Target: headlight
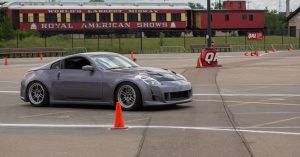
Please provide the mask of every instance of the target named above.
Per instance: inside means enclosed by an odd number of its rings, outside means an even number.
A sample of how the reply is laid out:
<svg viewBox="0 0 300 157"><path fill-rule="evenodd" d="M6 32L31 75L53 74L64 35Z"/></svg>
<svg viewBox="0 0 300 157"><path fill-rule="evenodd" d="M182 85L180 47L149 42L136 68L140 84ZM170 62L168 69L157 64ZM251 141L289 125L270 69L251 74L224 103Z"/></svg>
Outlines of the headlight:
<svg viewBox="0 0 300 157"><path fill-rule="evenodd" d="M186 81L187 81L187 80L184 76L180 74L175 74L180 77Z"/></svg>
<svg viewBox="0 0 300 157"><path fill-rule="evenodd" d="M161 83L156 80L152 78L146 74L140 74L136 76L138 78L145 82L146 84L154 86L159 85L161 85L159 84Z"/></svg>

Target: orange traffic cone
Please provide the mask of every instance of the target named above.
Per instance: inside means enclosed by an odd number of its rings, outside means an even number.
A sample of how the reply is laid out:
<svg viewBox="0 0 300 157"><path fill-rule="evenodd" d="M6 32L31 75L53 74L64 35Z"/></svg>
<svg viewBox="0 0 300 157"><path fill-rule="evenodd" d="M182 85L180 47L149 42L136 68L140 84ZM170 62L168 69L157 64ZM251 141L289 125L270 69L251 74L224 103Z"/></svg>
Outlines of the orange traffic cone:
<svg viewBox="0 0 300 157"><path fill-rule="evenodd" d="M250 55L252 56L255 56L255 53L253 52L252 51Z"/></svg>
<svg viewBox="0 0 300 157"><path fill-rule="evenodd" d="M201 68L202 66L201 62L201 58L199 56L197 60L196 68Z"/></svg>
<svg viewBox="0 0 300 157"><path fill-rule="evenodd" d="M272 52L276 52L277 51L276 48L272 48Z"/></svg>
<svg viewBox="0 0 300 157"><path fill-rule="evenodd" d="M43 60L43 53L40 53L40 60Z"/></svg>
<svg viewBox="0 0 300 157"><path fill-rule="evenodd" d="M6 57L4 57L4 65L8 65L8 58Z"/></svg>
<svg viewBox="0 0 300 157"><path fill-rule="evenodd" d="M122 115L122 109L119 101L117 102L116 103L116 107L115 116L114 127L110 129L126 129L129 127L125 127L124 121Z"/></svg>
<svg viewBox="0 0 300 157"><path fill-rule="evenodd" d="M259 51L256 50L255 53L256 56L259 56Z"/></svg>
<svg viewBox="0 0 300 157"><path fill-rule="evenodd" d="M288 51L292 51L293 49L292 48L288 48Z"/></svg>
<svg viewBox="0 0 300 157"><path fill-rule="evenodd" d="M247 52L243 55L248 56L249 56L249 53Z"/></svg>
<svg viewBox="0 0 300 157"><path fill-rule="evenodd" d="M133 50L131 53L130 59L131 57L131 61L132 59L135 63L136 61L135 55Z"/></svg>
<svg viewBox="0 0 300 157"><path fill-rule="evenodd" d="M269 51L266 47L265 52L265 53L269 53Z"/></svg>

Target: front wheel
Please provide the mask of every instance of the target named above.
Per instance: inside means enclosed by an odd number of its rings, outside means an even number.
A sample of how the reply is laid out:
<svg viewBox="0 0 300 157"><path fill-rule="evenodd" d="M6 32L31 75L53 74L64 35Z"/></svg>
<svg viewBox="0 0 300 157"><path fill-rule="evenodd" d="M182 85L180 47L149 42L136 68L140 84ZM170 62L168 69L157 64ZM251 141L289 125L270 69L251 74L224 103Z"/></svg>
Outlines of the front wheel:
<svg viewBox="0 0 300 157"><path fill-rule="evenodd" d="M45 86L39 82L34 82L30 84L28 88L27 95L28 98L30 103L34 106L36 107L40 107L45 106L49 104L49 95L47 90Z"/></svg>
<svg viewBox="0 0 300 157"><path fill-rule="evenodd" d="M124 110L134 110L138 109L141 105L141 95L139 90L134 84L130 83L123 83L117 88L116 93L116 100L120 102L121 106Z"/></svg>

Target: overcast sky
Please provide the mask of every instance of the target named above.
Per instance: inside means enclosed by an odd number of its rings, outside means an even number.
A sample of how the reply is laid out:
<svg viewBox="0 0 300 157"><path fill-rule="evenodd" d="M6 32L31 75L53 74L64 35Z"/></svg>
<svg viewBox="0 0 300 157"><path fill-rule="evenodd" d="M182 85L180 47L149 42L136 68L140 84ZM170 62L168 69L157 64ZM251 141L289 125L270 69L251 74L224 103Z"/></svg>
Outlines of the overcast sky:
<svg viewBox="0 0 300 157"><path fill-rule="evenodd" d="M285 11L285 0L247 0L248 3L250 7L250 9L263 9L267 6L270 9L274 9L278 10L279 8L279 2L281 2L281 11ZM190 2L188 1L204 4L202 5L206 6L206 1L208 0L165 0L167 2ZM106 1L117 2L121 1L130 2L142 1L145 2L164 2L164 0L106 0ZM300 0L290 0L290 5L292 10L293 10L297 9L300 5ZM59 1L90 1L88 0L56 0ZM35 1L33 0L16 0L19 1ZM218 0L211 0L211 2L220 1ZM0 0L1 1L13 1L11 0ZM48 1L46 0L38 0L41 1Z"/></svg>

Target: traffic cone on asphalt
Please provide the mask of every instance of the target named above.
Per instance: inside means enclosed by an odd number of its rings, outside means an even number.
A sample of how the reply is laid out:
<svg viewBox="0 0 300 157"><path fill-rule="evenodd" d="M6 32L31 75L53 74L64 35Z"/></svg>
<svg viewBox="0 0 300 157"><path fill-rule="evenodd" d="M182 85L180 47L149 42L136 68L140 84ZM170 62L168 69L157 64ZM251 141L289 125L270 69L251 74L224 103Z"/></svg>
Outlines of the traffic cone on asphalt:
<svg viewBox="0 0 300 157"><path fill-rule="evenodd" d="M201 58L199 56L197 60L196 68L201 68L202 66L201 62Z"/></svg>
<svg viewBox="0 0 300 157"><path fill-rule="evenodd" d="M255 56L255 53L253 52L252 51L250 55L252 56Z"/></svg>
<svg viewBox="0 0 300 157"><path fill-rule="evenodd" d="M131 57L131 61L132 59L135 63L136 61L135 55L133 50L131 53L130 59Z"/></svg>
<svg viewBox="0 0 300 157"><path fill-rule="evenodd" d="M247 52L243 55L248 56L249 56L249 53Z"/></svg>
<svg viewBox="0 0 300 157"><path fill-rule="evenodd" d="M269 49L265 48L265 53L269 53Z"/></svg>
<svg viewBox="0 0 300 157"><path fill-rule="evenodd" d="M8 65L8 58L6 57L4 57L4 65Z"/></svg>
<svg viewBox="0 0 300 157"><path fill-rule="evenodd" d="M292 48L288 48L288 51L292 51L293 49Z"/></svg>
<svg viewBox="0 0 300 157"><path fill-rule="evenodd" d="M122 109L119 101L117 102L116 103L116 107L115 116L114 127L110 129L126 129L129 127L125 127L124 121L122 115Z"/></svg>
<svg viewBox="0 0 300 157"><path fill-rule="evenodd" d="M272 52L276 52L278 50L276 48L272 48Z"/></svg>
<svg viewBox="0 0 300 157"><path fill-rule="evenodd" d="M256 50L255 52L255 56L259 57L257 56L261 55L258 53L260 52Z"/></svg>
<svg viewBox="0 0 300 157"><path fill-rule="evenodd" d="M40 53L40 60L43 60L43 53Z"/></svg>

